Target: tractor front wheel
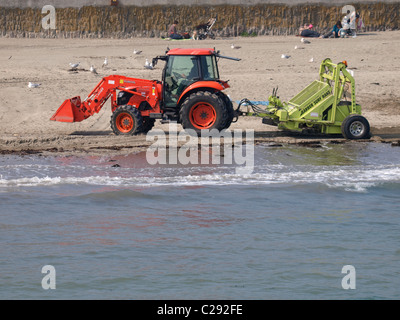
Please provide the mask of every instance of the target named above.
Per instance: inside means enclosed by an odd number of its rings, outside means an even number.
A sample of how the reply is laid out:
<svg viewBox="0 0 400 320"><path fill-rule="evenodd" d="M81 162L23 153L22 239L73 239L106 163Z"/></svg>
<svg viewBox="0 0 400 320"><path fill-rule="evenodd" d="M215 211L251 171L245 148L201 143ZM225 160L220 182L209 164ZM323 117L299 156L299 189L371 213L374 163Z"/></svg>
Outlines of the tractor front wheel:
<svg viewBox="0 0 400 320"><path fill-rule="evenodd" d="M135 135L141 133L143 130L143 119L138 109L132 106L128 105L124 105L119 107L113 112L110 123L113 131L116 135Z"/></svg>
<svg viewBox="0 0 400 320"><path fill-rule="evenodd" d="M203 129L209 129L207 130L216 129L220 131L226 128L229 115L224 102L218 95L205 91L200 91L190 95L183 103L180 110L180 120L184 129L192 129L199 135Z"/></svg>
<svg viewBox="0 0 400 320"><path fill-rule="evenodd" d="M345 138L348 139L365 139L370 137L370 126L368 120L364 117L360 115L354 114L350 114L352 115L347 116L342 123L341 128L342 133Z"/></svg>

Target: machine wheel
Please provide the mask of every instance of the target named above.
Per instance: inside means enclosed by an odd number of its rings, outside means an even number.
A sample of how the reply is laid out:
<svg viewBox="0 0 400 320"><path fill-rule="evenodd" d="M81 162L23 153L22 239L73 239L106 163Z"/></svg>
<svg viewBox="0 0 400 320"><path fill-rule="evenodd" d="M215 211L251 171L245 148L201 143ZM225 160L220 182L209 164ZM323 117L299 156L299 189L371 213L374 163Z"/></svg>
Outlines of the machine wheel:
<svg viewBox="0 0 400 320"><path fill-rule="evenodd" d="M354 114L352 114L347 117L346 117L342 123L341 128L342 133L345 138L350 139L362 139L369 138L370 136L370 126L368 120L364 117L360 115Z"/></svg>
<svg viewBox="0 0 400 320"><path fill-rule="evenodd" d="M110 123L111 123L111 127L113 131L116 135L135 135L139 133L143 132L143 119L138 109L132 106L128 105L124 105L119 107L113 112Z"/></svg>
<svg viewBox="0 0 400 320"><path fill-rule="evenodd" d="M180 110L180 120L184 129L191 129L195 130L197 134L201 134L201 130L208 129L216 129L220 131L224 129L227 123L229 115L224 102L217 94L213 94L207 91L198 91L198 92L191 94L183 103Z"/></svg>
<svg viewBox="0 0 400 320"><path fill-rule="evenodd" d="M231 101L228 96L221 92L220 91L219 96L224 102L228 115L226 123L224 127L224 129L225 129L229 128L234 118L234 110L233 105Z"/></svg>

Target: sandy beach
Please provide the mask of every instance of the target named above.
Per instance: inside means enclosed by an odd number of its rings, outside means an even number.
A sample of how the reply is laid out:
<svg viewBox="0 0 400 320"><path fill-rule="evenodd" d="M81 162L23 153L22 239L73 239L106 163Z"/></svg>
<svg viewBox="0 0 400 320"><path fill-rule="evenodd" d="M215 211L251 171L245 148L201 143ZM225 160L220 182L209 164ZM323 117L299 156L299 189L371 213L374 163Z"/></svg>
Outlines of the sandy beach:
<svg viewBox="0 0 400 320"><path fill-rule="evenodd" d="M310 44L302 44L299 37L285 36L240 37L198 41L191 40L179 41L168 41L156 38L108 39L28 39L0 38L0 154L16 153L21 154L33 153L52 154L59 152L71 154L80 153L129 153L143 150L151 144L144 135L126 137L114 136L110 127L111 108L108 101L99 113L80 123L62 123L49 120L64 100L79 95L84 99L104 76L115 74L139 78L161 80L163 62L159 63L153 71L143 68L146 59L150 59L165 52L167 48L190 47L216 48L223 55L241 58L239 62L221 59L219 63L220 79L228 80L231 87L225 91L234 102L246 98L253 100L267 100L274 87L279 87L278 94L283 101L287 101L311 82L318 78L319 63L327 57L336 62L347 60L349 69L355 72L357 102L362 105L363 114L371 124L372 141L382 141L397 144L400 139L400 93L398 89L399 71L400 31L379 32L361 33L355 38L339 39L310 39ZM254 129L256 142L267 141L285 143L318 143L324 139L345 142L341 137L294 136L283 132L277 132L275 128L261 123L261 118L241 118L229 128ZM77 72L70 72L69 62L81 62ZM155 129L168 129L168 125L156 122ZM28 82L41 83L39 88L28 88ZM89 71L91 64L98 70L98 76ZM101 67L106 56L110 64L105 68ZM141 55L133 55L133 49L143 50ZM282 54L290 55L290 59L281 59ZM231 49L232 42L241 49ZM313 57L314 62L308 62Z"/></svg>

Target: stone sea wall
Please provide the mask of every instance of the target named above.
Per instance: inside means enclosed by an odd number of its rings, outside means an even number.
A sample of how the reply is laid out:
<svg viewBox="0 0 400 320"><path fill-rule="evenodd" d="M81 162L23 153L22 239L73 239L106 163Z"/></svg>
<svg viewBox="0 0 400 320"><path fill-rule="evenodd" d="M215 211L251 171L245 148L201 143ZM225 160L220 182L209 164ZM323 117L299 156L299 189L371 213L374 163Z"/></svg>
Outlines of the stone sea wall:
<svg viewBox="0 0 400 320"><path fill-rule="evenodd" d="M120 6L134 6L145 7L157 5L181 5L214 5L245 5L268 4L276 4L295 5L307 3L315 3L331 5L333 0L0 0L0 7L27 8L41 8L46 5L51 5L57 8L80 8L86 6L109 6L113 2ZM335 0L334 4L338 6L341 5L357 5L358 3L373 2L375 1L361 0ZM389 3L400 2L397 0L380 0L379 2Z"/></svg>
<svg viewBox="0 0 400 320"><path fill-rule="evenodd" d="M295 5L273 4L257 4L255 5L205 5L167 6L163 5L141 6L87 6L79 8L56 8L56 28L45 30L42 26L42 20L45 16L40 8L20 8L0 7L0 37L31 37L68 38L72 37L87 38L93 38L112 37L116 38L139 37L156 37L165 36L169 26L175 19L179 20L179 31L191 32L196 25L206 22L209 18L217 16L217 21L213 28L217 35L222 36L257 35L289 35L296 34L300 25L311 22L319 32L330 29L336 21L341 19L344 15L342 11L343 6L332 6L324 4L299 4ZM399 29L400 13L400 2L394 2L386 3L357 3L355 7L362 17L366 31L379 31Z"/></svg>

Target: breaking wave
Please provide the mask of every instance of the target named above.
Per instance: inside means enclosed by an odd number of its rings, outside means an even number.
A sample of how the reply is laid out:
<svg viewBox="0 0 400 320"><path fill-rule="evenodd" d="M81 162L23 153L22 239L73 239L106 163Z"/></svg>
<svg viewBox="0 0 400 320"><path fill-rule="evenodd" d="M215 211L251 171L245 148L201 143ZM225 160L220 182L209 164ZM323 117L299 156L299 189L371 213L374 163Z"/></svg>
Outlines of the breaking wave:
<svg viewBox="0 0 400 320"><path fill-rule="evenodd" d="M35 176L12 179L5 179L0 176L0 188L21 187L51 186L60 185L98 185L127 187L134 186L142 187L169 186L179 186L226 185L255 185L292 184L296 185L317 183L336 188L342 188L353 191L364 191L370 187L381 183L392 182L400 182L400 168L396 166L388 166L377 168L372 168L364 166L359 168L351 167L339 167L315 168L302 170L298 170L282 171L277 168L283 169L279 166L273 171L269 166L269 171L250 173L252 174L226 173L217 172L206 174L192 174L182 175L182 173L165 176L152 177L147 175L135 176L122 176L100 175L81 177L73 176L63 177L59 176L53 177L46 176L42 177Z"/></svg>

